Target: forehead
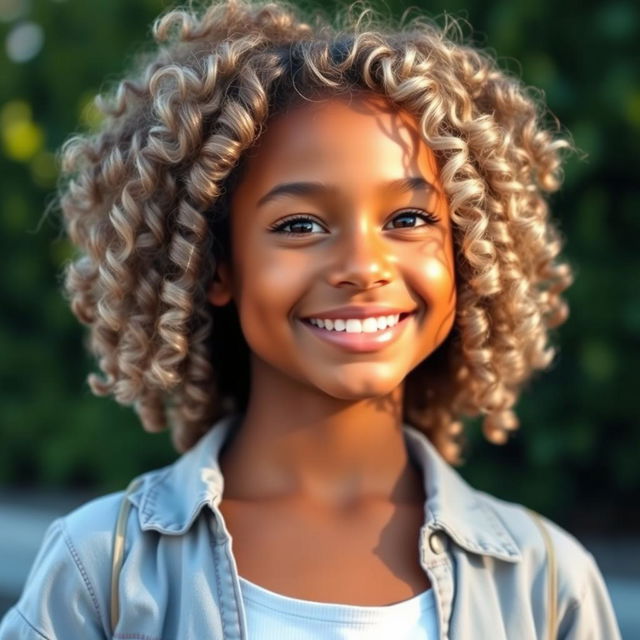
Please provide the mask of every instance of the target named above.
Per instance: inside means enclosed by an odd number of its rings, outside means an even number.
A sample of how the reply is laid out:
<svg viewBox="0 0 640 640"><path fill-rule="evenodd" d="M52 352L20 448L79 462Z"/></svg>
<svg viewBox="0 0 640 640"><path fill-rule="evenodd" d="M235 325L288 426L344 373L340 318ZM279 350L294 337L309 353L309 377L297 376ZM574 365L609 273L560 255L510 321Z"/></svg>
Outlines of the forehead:
<svg viewBox="0 0 640 640"><path fill-rule="evenodd" d="M419 132L419 124L413 115L391 103L381 96L364 94L347 97L334 97L297 104L288 110L273 117L255 147L250 150L245 159L244 186L250 185L253 192L265 191L282 180L306 180L325 181L337 186L341 183L353 189L360 185L365 186L375 182L382 182L420 175L433 184L437 183L437 167L433 153L423 140Z"/></svg>

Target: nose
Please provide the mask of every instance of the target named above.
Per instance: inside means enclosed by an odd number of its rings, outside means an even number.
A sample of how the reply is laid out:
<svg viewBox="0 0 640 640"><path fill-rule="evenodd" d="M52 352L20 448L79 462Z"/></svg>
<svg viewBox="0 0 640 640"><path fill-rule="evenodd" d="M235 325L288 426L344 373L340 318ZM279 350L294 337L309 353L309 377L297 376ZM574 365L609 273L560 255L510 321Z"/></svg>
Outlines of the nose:
<svg viewBox="0 0 640 640"><path fill-rule="evenodd" d="M329 279L332 286L339 287L349 286L363 290L378 287L388 283L392 280L394 271L393 265L395 261L389 246L381 236L380 232L364 222L345 230L335 246L336 258L331 269Z"/></svg>

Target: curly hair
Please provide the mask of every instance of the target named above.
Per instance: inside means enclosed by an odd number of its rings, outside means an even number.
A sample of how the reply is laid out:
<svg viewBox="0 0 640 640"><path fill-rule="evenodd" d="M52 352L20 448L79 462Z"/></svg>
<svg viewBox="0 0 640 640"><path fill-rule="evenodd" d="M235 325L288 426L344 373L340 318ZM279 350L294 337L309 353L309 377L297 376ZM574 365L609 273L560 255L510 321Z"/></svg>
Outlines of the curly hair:
<svg viewBox="0 0 640 640"><path fill-rule="evenodd" d="M460 465L464 436L462 418L483 415L482 430L489 442L502 443L519 424L512 408L533 372L548 367L555 354L548 331L565 321L569 311L560 294L572 283L571 267L557 258L564 242L550 217L547 194L559 189L563 151L573 148L536 93L499 68L493 56L461 42L459 25L452 19L443 27L417 16L396 27L369 18L353 17L363 5L343 16L338 27L318 17L306 22L289 4L228 0L200 8L172 9L157 19L152 30L158 47L139 59L128 76L95 101L105 117L97 130L71 136L62 147L62 176L59 193L66 231L80 252L65 266L65 290L75 316L90 328L89 344L103 374L90 374L88 381L95 395L112 394L120 404L134 405L146 430L157 431L170 426L177 450L188 450L229 408L242 408L247 399L248 369L247 348L232 306L214 308L205 297L219 262L229 247L228 202L242 165L243 153L254 144L272 116L306 95L362 90L378 94L414 115L424 140L435 154L451 214L458 292L455 325L444 343L407 376L403 413L406 420L423 430L449 462Z"/></svg>

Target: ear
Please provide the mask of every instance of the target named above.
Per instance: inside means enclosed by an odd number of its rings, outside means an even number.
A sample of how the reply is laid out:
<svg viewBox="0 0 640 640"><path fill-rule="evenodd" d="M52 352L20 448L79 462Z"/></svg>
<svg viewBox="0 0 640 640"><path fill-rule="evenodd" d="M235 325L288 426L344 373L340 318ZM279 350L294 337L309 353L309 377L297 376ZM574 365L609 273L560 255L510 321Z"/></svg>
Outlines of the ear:
<svg viewBox="0 0 640 640"><path fill-rule="evenodd" d="M219 262L212 282L207 293L207 297L213 306L224 306L230 302L232 298L231 274L229 266L226 262Z"/></svg>

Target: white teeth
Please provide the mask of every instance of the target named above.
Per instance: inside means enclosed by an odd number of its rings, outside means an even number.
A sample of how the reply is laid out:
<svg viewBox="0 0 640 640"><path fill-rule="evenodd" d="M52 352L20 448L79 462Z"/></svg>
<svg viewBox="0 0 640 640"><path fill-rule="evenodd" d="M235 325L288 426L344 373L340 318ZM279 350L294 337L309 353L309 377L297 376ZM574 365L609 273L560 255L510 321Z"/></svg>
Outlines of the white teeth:
<svg viewBox="0 0 640 640"><path fill-rule="evenodd" d="M399 320L399 314L392 314L392 315L376 317L370 317L363 319L326 319L312 318L308 321L315 326L331 331L344 331L348 333L372 333L386 329L396 325Z"/></svg>
<svg viewBox="0 0 640 640"><path fill-rule="evenodd" d="M376 318L370 317L372 318L366 318L362 323L362 331L368 333L372 333L378 330L377 322Z"/></svg>
<svg viewBox="0 0 640 640"><path fill-rule="evenodd" d="M351 333L362 333L362 322L357 319L346 319L346 332Z"/></svg>

